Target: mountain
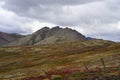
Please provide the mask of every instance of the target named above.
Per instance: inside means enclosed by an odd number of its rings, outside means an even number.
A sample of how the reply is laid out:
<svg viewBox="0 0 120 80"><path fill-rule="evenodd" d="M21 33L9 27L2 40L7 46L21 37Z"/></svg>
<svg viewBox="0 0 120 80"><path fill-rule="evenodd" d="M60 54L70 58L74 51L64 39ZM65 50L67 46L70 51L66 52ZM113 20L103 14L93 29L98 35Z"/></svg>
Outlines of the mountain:
<svg viewBox="0 0 120 80"><path fill-rule="evenodd" d="M22 37L24 37L22 35L9 33L0 32L0 46L3 45L10 43L17 40Z"/></svg>
<svg viewBox="0 0 120 80"><path fill-rule="evenodd" d="M58 26L55 27L51 28L45 27L37 31L32 34L26 36L26 37L18 39L18 40L11 43L7 44L7 46L14 46L29 45L34 45L47 44L62 43L70 42L83 41L88 39L83 35L75 30L73 30L69 28L61 28Z"/></svg>
<svg viewBox="0 0 120 80"><path fill-rule="evenodd" d="M0 47L0 80L97 80L120 80L120 69L119 71L120 65L120 43L110 41L106 40L92 38L90 37L86 37L80 33L75 30L73 30L69 28L61 28L57 26L52 28L45 27L37 31L32 34L26 35L24 36L16 34L0 33L0 41L1 45L8 46L12 46L10 47ZM45 45L40 45L43 44ZM115 79L110 79L113 78Z"/></svg>

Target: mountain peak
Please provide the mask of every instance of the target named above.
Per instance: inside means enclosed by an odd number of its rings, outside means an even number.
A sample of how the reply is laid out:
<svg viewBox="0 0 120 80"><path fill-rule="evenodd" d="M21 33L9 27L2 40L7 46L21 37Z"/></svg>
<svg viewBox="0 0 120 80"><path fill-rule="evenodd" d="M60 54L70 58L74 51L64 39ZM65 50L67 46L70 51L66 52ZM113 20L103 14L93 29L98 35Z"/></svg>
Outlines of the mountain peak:
<svg viewBox="0 0 120 80"><path fill-rule="evenodd" d="M50 29L50 28L46 26L42 28L39 30L43 30Z"/></svg>
<svg viewBox="0 0 120 80"><path fill-rule="evenodd" d="M77 31L67 27L66 28L62 28L58 26L56 26L52 28L46 27L44 27L32 34L18 40L13 42L14 43L7 44L9 45L13 45L17 46L24 45L33 45L48 44L62 43L71 42L80 41L87 40L87 38L83 35Z"/></svg>
<svg viewBox="0 0 120 80"><path fill-rule="evenodd" d="M58 26L56 26L50 29L54 31L55 30L63 29Z"/></svg>

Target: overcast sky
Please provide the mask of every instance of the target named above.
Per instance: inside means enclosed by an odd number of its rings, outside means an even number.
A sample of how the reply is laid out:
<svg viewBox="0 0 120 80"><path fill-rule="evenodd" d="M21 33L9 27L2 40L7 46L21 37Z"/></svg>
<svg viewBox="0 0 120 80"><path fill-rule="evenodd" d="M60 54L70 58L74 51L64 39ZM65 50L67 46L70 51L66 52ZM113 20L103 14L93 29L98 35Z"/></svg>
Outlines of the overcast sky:
<svg viewBox="0 0 120 80"><path fill-rule="evenodd" d="M45 26L52 27L58 25L62 27L69 27L75 29L81 33L87 36L93 37L100 38L117 41L120 41L120 36L119 38L120 32L120 0L0 0L0 31L13 33L17 33L26 34L31 33Z"/></svg>

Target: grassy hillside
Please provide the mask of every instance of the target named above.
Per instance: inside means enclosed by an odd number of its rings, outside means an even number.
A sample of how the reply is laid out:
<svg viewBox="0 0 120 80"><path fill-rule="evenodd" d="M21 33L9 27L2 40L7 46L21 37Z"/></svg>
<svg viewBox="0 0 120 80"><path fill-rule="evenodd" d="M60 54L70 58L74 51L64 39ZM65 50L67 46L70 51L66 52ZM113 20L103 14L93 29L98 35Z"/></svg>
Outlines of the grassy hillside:
<svg viewBox="0 0 120 80"><path fill-rule="evenodd" d="M98 67L102 68L103 66L101 62L101 59L105 59L104 60L106 67L111 67L115 66L115 67L120 65L120 44L108 41L102 40L89 40L91 41L76 42L66 43L50 45L31 46L24 46L18 47L20 46L12 47L1 47L0 50L0 80L21 80L21 79L26 77L43 75L48 71L55 71L65 69L65 70L70 69L75 69L79 68L81 70L85 70L86 67L90 69L92 69ZM67 76L75 76L79 74L75 74L71 75L71 74ZM62 80L60 79L55 79L58 80ZM75 80L74 78L73 80Z"/></svg>

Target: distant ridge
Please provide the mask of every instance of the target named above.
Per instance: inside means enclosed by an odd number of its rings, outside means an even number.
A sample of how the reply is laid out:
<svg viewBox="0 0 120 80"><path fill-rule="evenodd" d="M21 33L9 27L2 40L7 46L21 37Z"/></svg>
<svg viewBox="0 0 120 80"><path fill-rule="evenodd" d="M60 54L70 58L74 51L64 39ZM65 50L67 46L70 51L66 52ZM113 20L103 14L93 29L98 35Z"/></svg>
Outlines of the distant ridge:
<svg viewBox="0 0 120 80"><path fill-rule="evenodd" d="M58 26L56 26L52 28L47 27L43 27L43 28L37 31L32 34L26 36L17 40L12 42L12 43L7 44L7 46L16 46L29 45L33 45L48 44L61 43L68 42L83 41L88 39L83 35L75 30L73 30L69 28L65 27L67 28L61 28Z"/></svg>
<svg viewBox="0 0 120 80"><path fill-rule="evenodd" d="M0 46L3 45L10 43L19 39L20 38L25 37L22 35L17 34L9 33L0 32Z"/></svg>

